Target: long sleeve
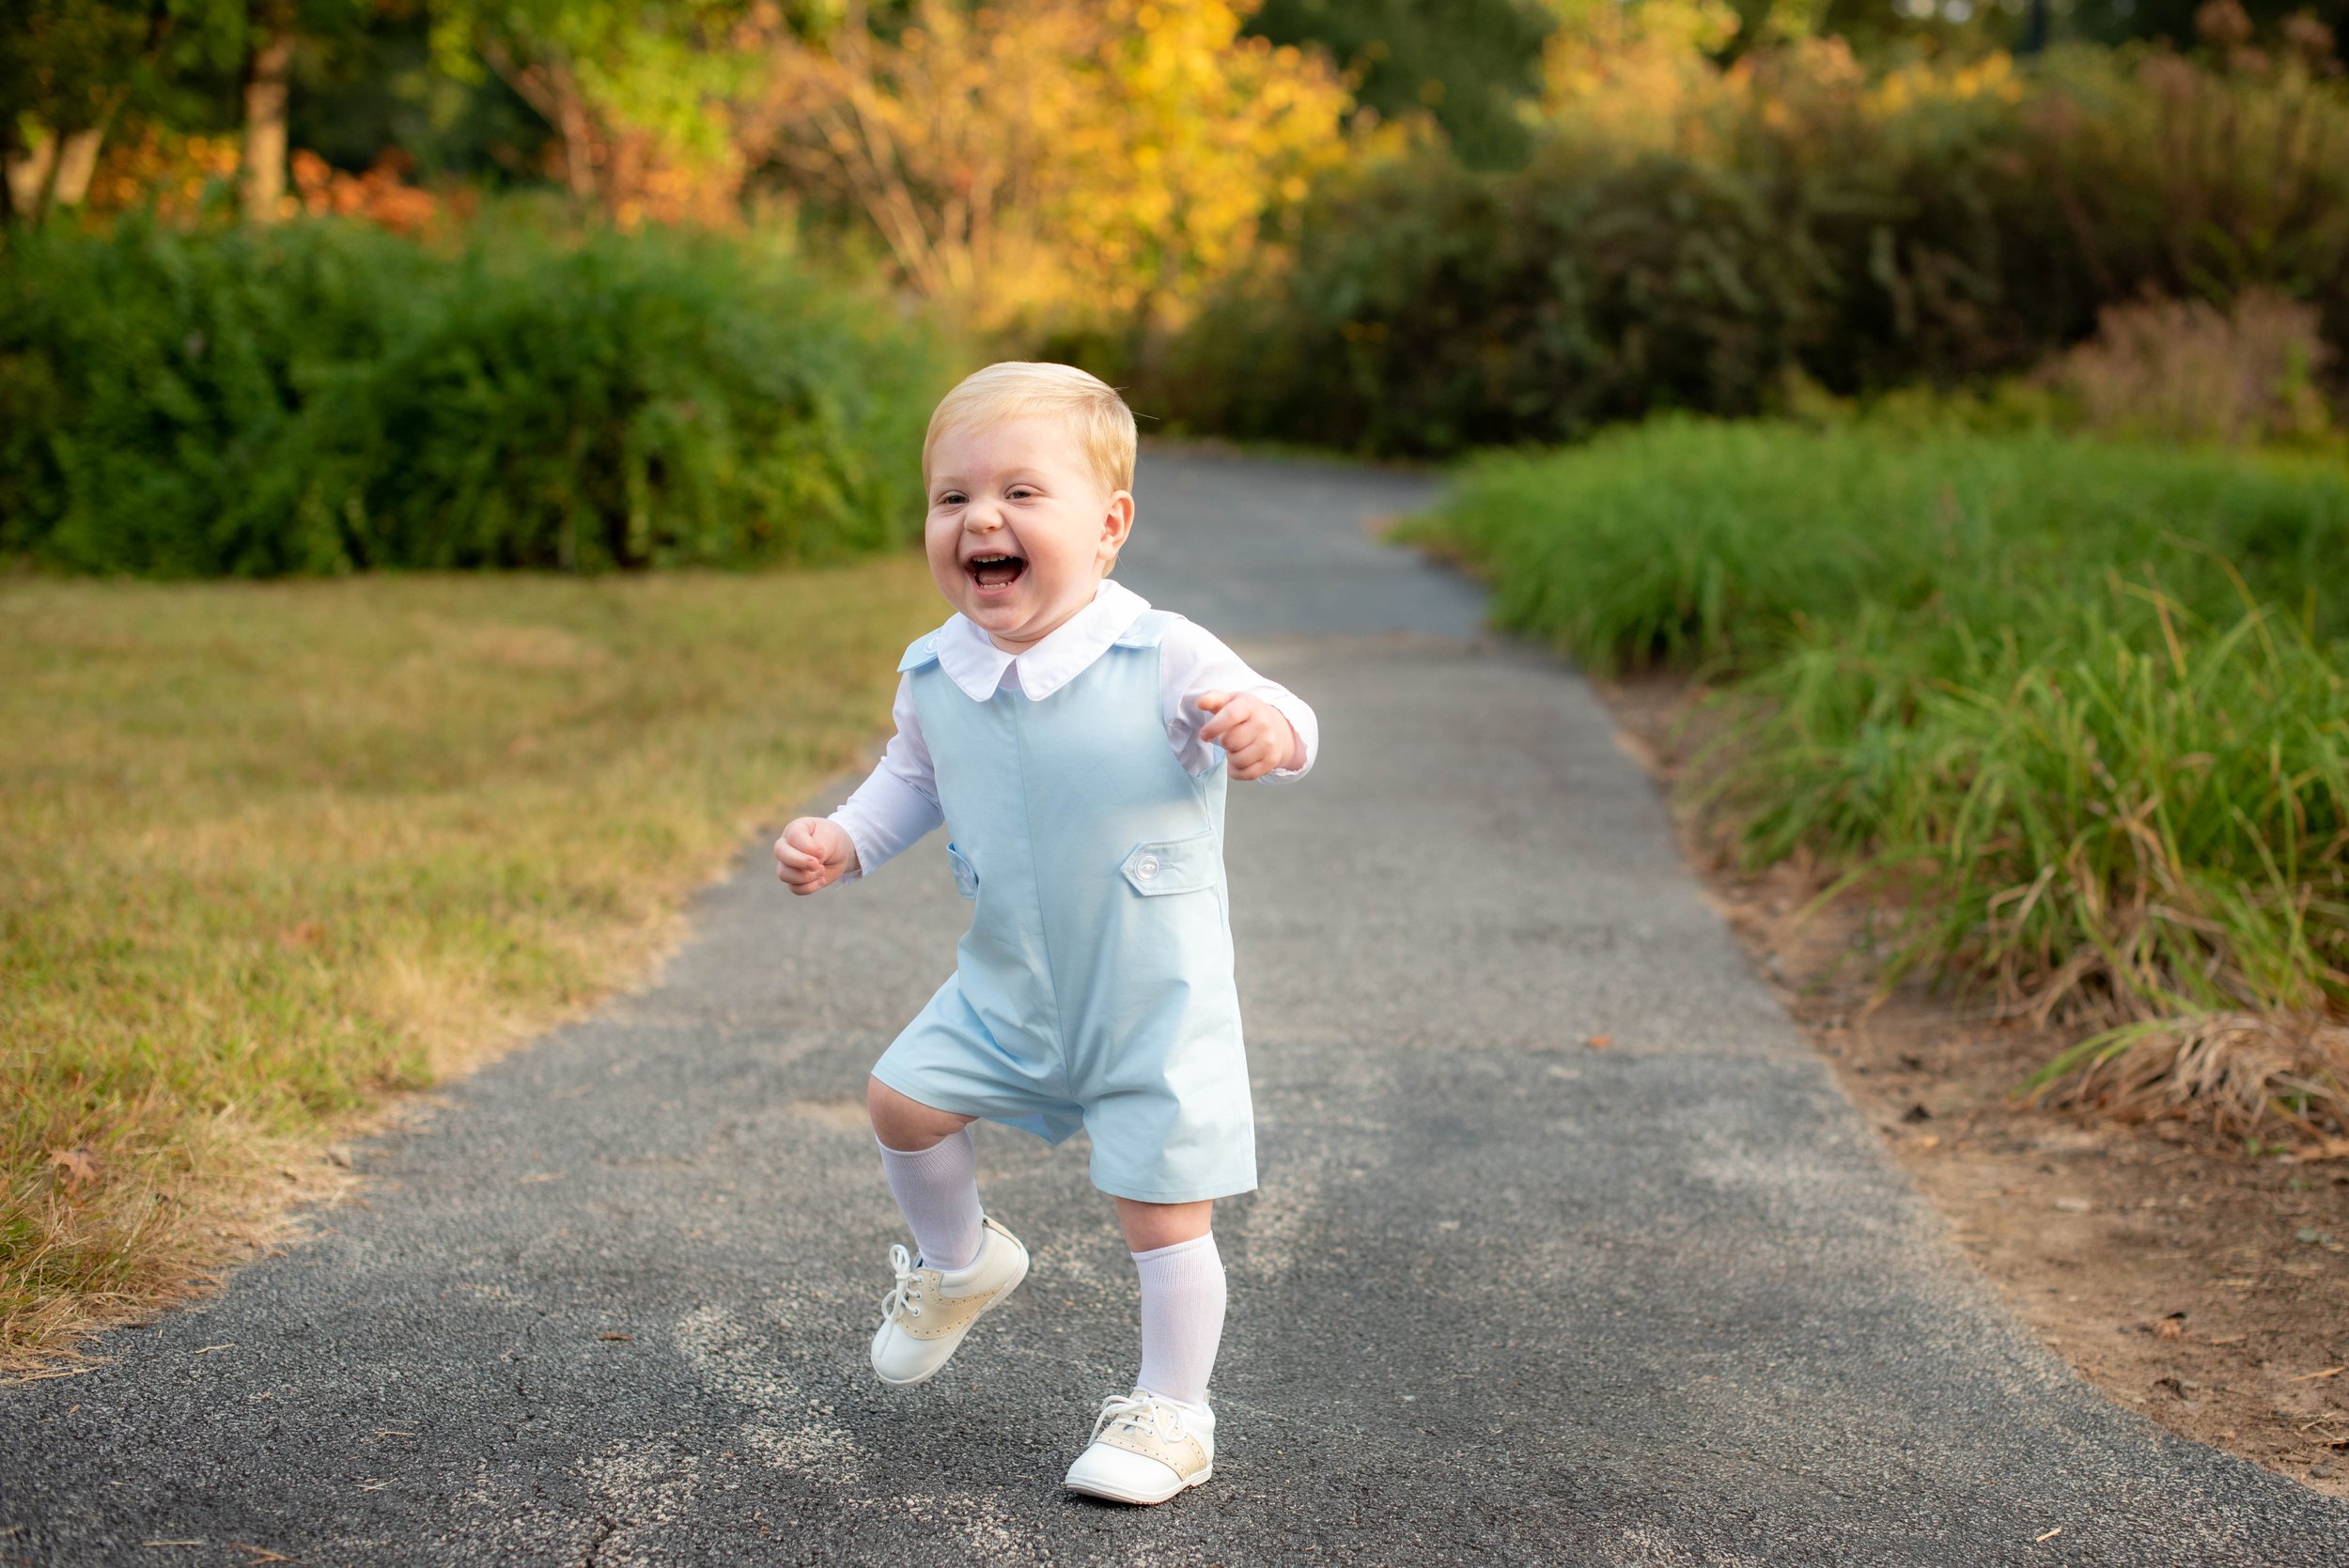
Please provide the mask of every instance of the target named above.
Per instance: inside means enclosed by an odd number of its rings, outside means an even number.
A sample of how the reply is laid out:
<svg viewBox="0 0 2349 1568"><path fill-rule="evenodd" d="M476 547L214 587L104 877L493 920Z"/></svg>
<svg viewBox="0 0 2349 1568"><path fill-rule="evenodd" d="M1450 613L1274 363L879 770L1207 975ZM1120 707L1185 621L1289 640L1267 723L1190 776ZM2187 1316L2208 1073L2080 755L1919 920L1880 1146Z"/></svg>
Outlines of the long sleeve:
<svg viewBox="0 0 2349 1568"><path fill-rule="evenodd" d="M1318 722L1312 707L1284 687L1258 674L1212 633L1186 619L1170 625L1160 644L1161 706L1168 737L1183 768L1196 776L1213 766L1220 748L1196 737L1210 716L1198 707L1198 698L1214 691L1252 694L1281 712L1294 728L1305 753L1302 766L1293 769L1277 769L1264 776L1264 782L1281 782L1301 777L1313 767L1318 749Z"/></svg>
<svg viewBox="0 0 2349 1568"><path fill-rule="evenodd" d="M869 874L943 823L938 798L933 762L923 737L910 677L902 676L892 712L896 729L875 770L829 818L847 831L856 849L861 875Z"/></svg>

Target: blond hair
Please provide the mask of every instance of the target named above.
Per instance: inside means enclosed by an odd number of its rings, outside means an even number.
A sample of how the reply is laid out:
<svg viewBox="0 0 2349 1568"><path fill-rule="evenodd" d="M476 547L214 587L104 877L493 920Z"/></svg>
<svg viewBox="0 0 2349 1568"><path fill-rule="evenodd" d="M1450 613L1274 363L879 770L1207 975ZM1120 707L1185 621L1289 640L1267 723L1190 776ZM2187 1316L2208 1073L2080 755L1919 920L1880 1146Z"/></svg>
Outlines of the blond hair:
<svg viewBox="0 0 2349 1568"><path fill-rule="evenodd" d="M926 484L933 450L944 433L956 427L990 426L1022 418L1043 417L1060 420L1078 440L1096 476L1112 490L1131 490L1136 461L1137 427L1132 412L1116 391L1087 372L1067 365L1036 362L999 362L969 375L943 397L932 414L921 457Z"/></svg>

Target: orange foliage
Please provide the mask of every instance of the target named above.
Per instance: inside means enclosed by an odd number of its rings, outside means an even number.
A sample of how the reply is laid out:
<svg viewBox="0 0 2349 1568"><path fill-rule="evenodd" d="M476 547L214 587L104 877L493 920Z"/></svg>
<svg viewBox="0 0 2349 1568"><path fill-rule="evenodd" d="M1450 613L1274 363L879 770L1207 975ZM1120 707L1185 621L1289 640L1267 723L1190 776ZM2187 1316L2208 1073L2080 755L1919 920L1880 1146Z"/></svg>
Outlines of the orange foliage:
<svg viewBox="0 0 2349 1568"><path fill-rule="evenodd" d="M94 213L110 213L150 203L160 217L179 221L192 220L212 203L227 201L241 161L241 141L233 135L185 135L150 123L142 126L134 138L110 140L102 152L86 203Z"/></svg>
<svg viewBox="0 0 2349 1568"><path fill-rule="evenodd" d="M111 214L144 206L166 222L185 225L211 210L230 210L241 160L241 142L235 135L181 135L148 123L133 137L109 143L89 189L88 207L96 214ZM332 168L320 155L303 148L289 158L292 191L285 197L278 216L352 216L411 237L438 232L450 220L468 216L476 202L469 191L447 195L419 187L407 180L413 161L397 148L386 150L368 170L356 175Z"/></svg>
<svg viewBox="0 0 2349 1568"><path fill-rule="evenodd" d="M288 204L313 216L330 215L360 218L390 230L413 237L436 232L453 212L460 216L474 205L468 193L452 200L405 181L413 162L397 149L386 149L370 168L357 176L333 168L316 152L297 150L289 160L296 194Z"/></svg>

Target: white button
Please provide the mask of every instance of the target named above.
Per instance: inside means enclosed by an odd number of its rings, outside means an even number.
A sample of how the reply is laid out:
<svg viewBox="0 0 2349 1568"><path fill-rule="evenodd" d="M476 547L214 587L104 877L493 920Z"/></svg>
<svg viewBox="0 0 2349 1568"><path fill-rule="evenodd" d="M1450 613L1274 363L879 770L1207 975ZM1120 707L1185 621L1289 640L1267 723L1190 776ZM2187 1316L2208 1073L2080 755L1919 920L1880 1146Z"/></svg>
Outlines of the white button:
<svg viewBox="0 0 2349 1568"><path fill-rule="evenodd" d="M1159 862L1156 855L1143 855L1136 865L1136 875L1140 879L1146 880L1154 878L1159 870Z"/></svg>

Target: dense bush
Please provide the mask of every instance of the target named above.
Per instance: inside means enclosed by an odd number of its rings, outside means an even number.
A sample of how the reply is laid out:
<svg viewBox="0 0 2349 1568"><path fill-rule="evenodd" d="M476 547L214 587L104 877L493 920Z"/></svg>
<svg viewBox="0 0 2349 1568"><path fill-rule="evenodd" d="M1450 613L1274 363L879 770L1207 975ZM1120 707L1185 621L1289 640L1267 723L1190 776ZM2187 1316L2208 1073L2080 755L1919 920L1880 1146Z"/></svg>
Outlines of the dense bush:
<svg viewBox="0 0 2349 1568"><path fill-rule="evenodd" d="M2222 1013L2349 1017L2349 475L2319 462L2154 451L2073 439L1662 421L1561 456L1486 460L1426 526L1493 576L1498 616L1602 666L1665 664L1725 682L1735 722L1704 771L1758 859L1809 849L1829 863L1873 867L1917 900L1909 959L1992 977L2049 1012L2102 1024Z"/></svg>
<svg viewBox="0 0 2349 1568"><path fill-rule="evenodd" d="M560 241L492 224L457 249L429 248L350 223L307 221L274 229L181 234L132 222L101 236L54 228L10 237L0 267L0 551L67 569L167 576L329 572L359 568L552 566L583 569L821 558L900 542L919 519L913 457L941 367L934 344L880 301L821 283L745 241L656 233Z"/></svg>
<svg viewBox="0 0 2349 1568"><path fill-rule="evenodd" d="M1996 60L1960 70L1865 75L1836 44L1823 43L1750 60L1726 75L1672 78L1672 98L1633 116L1600 92L1559 108L1523 171L1478 174L1432 147L1326 180L1306 206L1287 261L1228 290L1166 354L1146 385L1145 401L1192 427L1385 452L1442 454L1479 444L1563 440L1660 408L1743 414L1772 408L1794 373L1842 394L1983 377L2027 365L2093 331L2101 308L2153 293L2226 302L2255 287L2315 302L2335 342L2349 340L2349 97L2295 65L2219 71L2168 55L2062 54L2023 76Z"/></svg>

